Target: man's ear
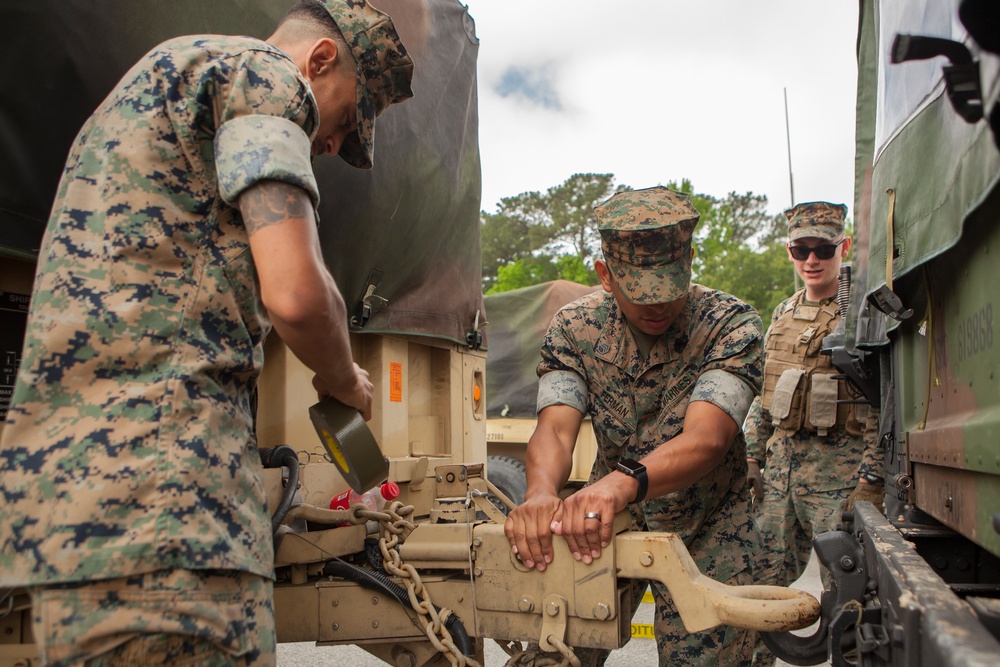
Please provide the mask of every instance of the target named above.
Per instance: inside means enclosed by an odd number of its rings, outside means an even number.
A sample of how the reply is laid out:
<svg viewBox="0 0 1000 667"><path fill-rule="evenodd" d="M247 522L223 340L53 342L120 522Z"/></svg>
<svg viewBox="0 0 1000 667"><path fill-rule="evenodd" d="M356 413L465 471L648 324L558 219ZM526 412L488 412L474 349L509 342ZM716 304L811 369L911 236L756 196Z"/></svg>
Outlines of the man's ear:
<svg viewBox="0 0 1000 667"><path fill-rule="evenodd" d="M325 73L334 68L336 64L339 53L338 45L334 40L324 37L314 42L308 53L307 71L307 75L310 80Z"/></svg>
<svg viewBox="0 0 1000 667"><path fill-rule="evenodd" d="M609 268L604 260L595 260L594 268L601 282L603 289L607 292L612 293L612 282Z"/></svg>
<svg viewBox="0 0 1000 667"><path fill-rule="evenodd" d="M841 246L840 251L842 259L846 259L852 245L852 239L850 236L846 236Z"/></svg>

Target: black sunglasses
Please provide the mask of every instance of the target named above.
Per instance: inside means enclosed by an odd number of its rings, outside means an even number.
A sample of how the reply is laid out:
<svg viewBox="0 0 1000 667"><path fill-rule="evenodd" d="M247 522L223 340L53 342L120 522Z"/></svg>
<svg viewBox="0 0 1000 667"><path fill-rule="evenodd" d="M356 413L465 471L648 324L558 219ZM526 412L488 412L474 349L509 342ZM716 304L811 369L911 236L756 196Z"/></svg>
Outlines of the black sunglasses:
<svg viewBox="0 0 1000 667"><path fill-rule="evenodd" d="M813 247L798 245L792 245L788 246L791 256L796 260L800 261L807 260L810 254L814 252L818 260L826 260L833 257L838 247L843 243L845 239L833 244L824 244Z"/></svg>

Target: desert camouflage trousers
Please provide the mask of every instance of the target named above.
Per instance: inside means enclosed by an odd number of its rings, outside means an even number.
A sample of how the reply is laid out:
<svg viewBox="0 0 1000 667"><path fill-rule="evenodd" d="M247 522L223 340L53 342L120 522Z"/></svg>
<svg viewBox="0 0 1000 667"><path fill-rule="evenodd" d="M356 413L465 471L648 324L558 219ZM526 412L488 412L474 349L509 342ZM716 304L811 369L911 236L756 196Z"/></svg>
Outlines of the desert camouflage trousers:
<svg viewBox="0 0 1000 667"><path fill-rule="evenodd" d="M237 571L203 570L163 570L125 578L31 588L34 636L40 651L43 664L49 667L113 667L163 665L174 667L269 667L276 665L273 584L269 579Z"/></svg>
<svg viewBox="0 0 1000 667"><path fill-rule="evenodd" d="M657 645L659 667L749 667L752 661L756 632L729 626L720 626L705 632L695 633L687 632L666 587L657 582L633 581L632 607L637 610L648 583L653 593L656 606L654 629ZM575 652L583 667L601 667L610 655L608 651L577 648ZM753 583L750 571L746 570L723 582L729 585L749 585Z"/></svg>
<svg viewBox="0 0 1000 667"><path fill-rule="evenodd" d="M764 501L754 514L761 540L762 552L758 560L760 568L759 583L783 586L788 586L802 575L810 559L813 536L835 529L841 521L844 502L854 489L850 488L811 494L784 494L765 483Z"/></svg>
<svg viewBox="0 0 1000 667"><path fill-rule="evenodd" d="M754 517L761 537L762 551L758 560L761 574L758 583L781 586L788 586L797 580L805 570L812 552L812 540L815 535L835 529L841 521L843 504L854 489L841 489L822 493L802 494L785 494L766 484L763 503L755 510ZM753 667L771 667L775 662L775 657L762 642L758 641L754 652ZM825 588L829 587L829 573L821 567L821 577Z"/></svg>

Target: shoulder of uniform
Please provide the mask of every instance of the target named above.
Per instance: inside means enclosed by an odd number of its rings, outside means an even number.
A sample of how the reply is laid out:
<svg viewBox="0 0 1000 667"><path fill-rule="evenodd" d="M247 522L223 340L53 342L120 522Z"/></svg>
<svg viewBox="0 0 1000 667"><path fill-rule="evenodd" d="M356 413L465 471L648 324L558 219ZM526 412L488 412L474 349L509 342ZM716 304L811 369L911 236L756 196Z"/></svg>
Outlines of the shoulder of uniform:
<svg viewBox="0 0 1000 667"><path fill-rule="evenodd" d="M805 288L801 288L792 295L784 300L776 307L773 315L775 319L794 309L799 302L804 298Z"/></svg>
<svg viewBox="0 0 1000 667"><path fill-rule="evenodd" d="M692 283L689 292L689 297L696 304L711 308L718 308L726 310L731 310L736 313L754 310L753 306L733 295L723 291L706 287L700 284Z"/></svg>
<svg viewBox="0 0 1000 667"><path fill-rule="evenodd" d="M598 290L592 293L585 295L561 307L556 313L556 318L575 319L586 316L604 318L607 313L613 300L613 295L602 290Z"/></svg>

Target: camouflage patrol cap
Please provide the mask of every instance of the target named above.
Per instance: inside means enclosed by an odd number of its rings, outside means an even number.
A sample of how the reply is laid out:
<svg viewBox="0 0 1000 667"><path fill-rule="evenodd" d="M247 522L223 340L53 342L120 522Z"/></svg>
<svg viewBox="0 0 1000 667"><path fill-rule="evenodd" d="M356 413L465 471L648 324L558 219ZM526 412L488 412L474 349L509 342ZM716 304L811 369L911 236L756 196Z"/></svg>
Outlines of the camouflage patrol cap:
<svg viewBox="0 0 1000 667"><path fill-rule="evenodd" d="M414 63L400 40L390 16L368 4L365 0L320 0L336 23L348 44L357 63L357 131L344 140L339 155L350 165L365 169L371 169L373 162L375 119L390 105L412 97L411 82Z"/></svg>
<svg viewBox="0 0 1000 667"><path fill-rule="evenodd" d="M831 241L838 239L844 232L847 207L842 204L834 204L823 201L818 201L799 204L785 211L788 220L789 236L789 241L793 241L803 238L814 238Z"/></svg>
<svg viewBox="0 0 1000 667"><path fill-rule="evenodd" d="M620 288L629 301L638 304L656 304L677 300L686 294L690 283L691 265L691 237L700 215L693 206L689 195L658 186L652 188L623 192L616 194L595 208L605 261Z"/></svg>

